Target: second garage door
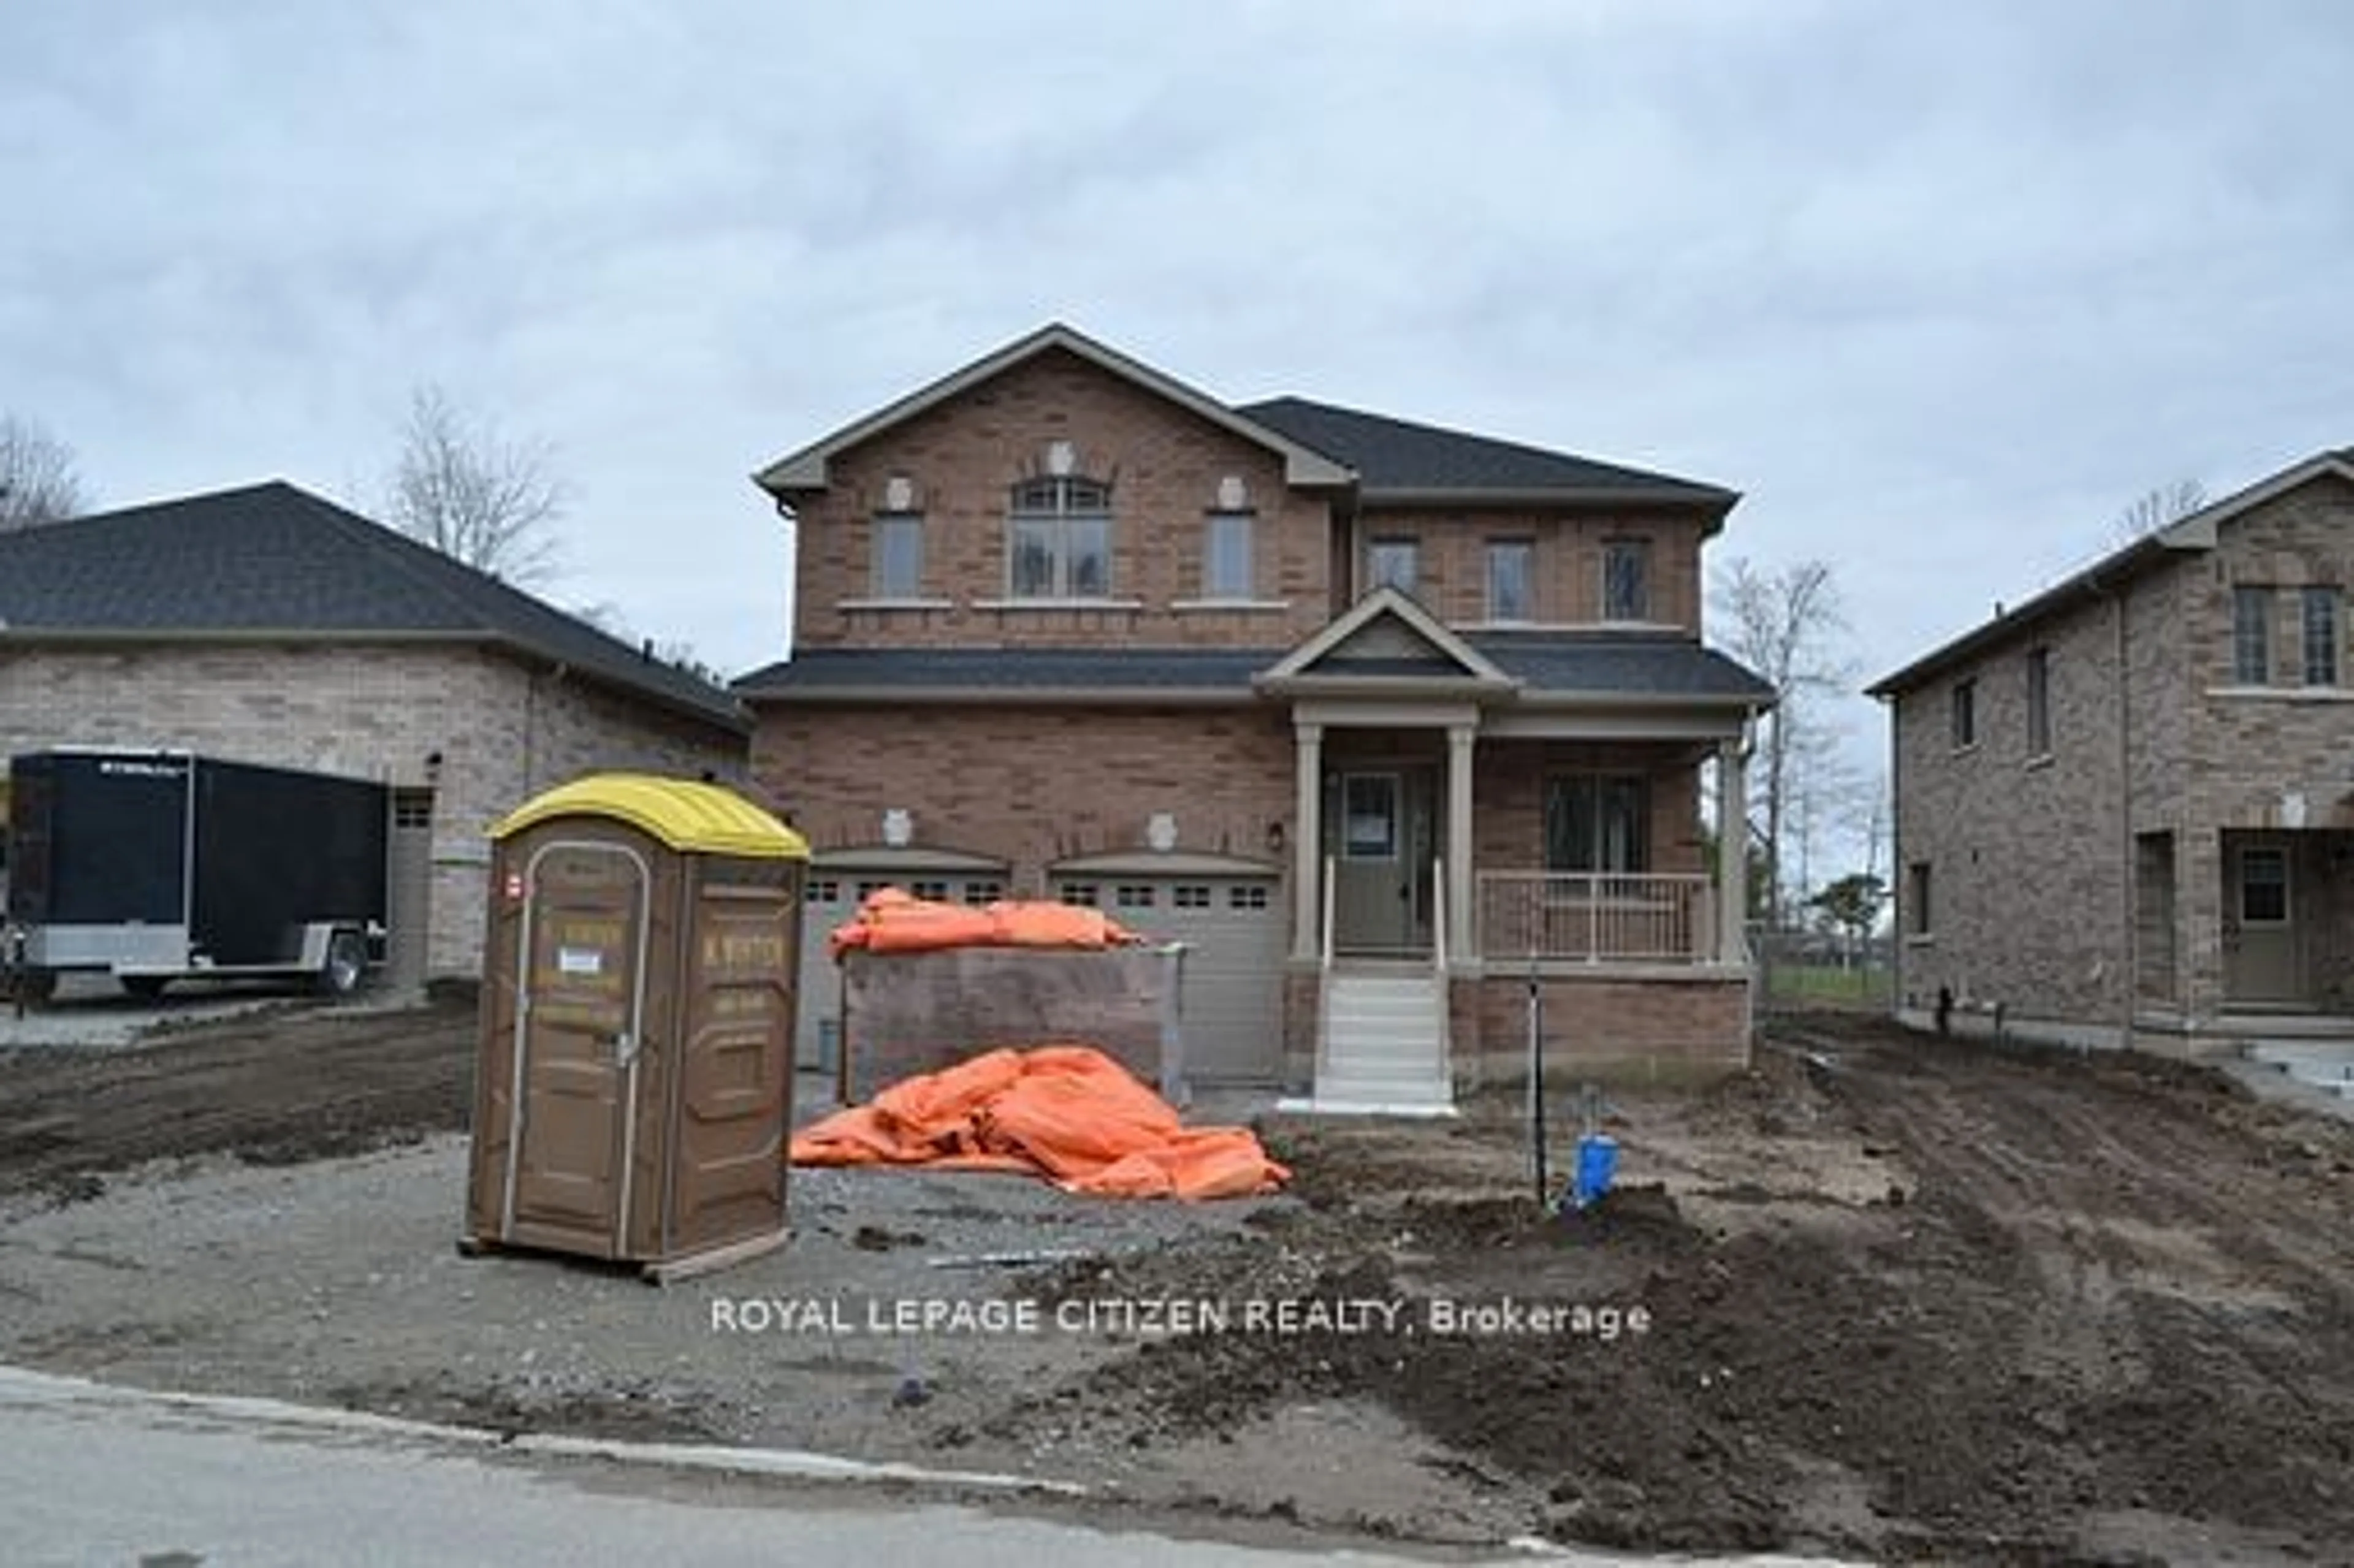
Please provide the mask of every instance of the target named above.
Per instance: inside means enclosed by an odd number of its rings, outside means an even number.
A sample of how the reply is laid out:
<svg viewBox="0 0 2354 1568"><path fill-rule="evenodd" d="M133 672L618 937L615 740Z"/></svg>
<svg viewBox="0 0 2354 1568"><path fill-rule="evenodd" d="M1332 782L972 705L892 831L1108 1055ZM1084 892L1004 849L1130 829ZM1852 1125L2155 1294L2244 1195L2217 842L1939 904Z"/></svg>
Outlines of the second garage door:
<svg viewBox="0 0 2354 1568"><path fill-rule="evenodd" d="M1124 876L1092 874L1083 877L1066 875L1057 882L1057 893L1065 901L1099 906L1122 924L1150 938L1185 944L1182 1002L1184 1076L1193 1083L1267 1083L1281 1078L1286 929L1277 880L1273 875Z"/></svg>

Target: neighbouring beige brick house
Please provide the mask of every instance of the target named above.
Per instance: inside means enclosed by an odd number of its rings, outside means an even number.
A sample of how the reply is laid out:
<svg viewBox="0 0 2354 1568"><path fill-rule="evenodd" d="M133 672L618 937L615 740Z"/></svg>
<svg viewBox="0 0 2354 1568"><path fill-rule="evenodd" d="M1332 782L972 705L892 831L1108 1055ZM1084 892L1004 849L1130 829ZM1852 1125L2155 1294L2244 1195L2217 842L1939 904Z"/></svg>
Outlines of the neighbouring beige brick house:
<svg viewBox="0 0 2354 1568"><path fill-rule="evenodd" d="M272 482L109 513L0 536L0 757L64 746L175 749L382 779L395 787L392 969L395 980L478 974L485 916L486 827L530 795L587 771L617 768L742 779L749 721L732 697L513 588L290 484Z"/></svg>
<svg viewBox="0 0 2354 1568"><path fill-rule="evenodd" d="M1931 1022L1942 991L1973 1028L1999 1017L2012 1033L2078 1044L2166 1044L2194 1051L2279 1029L2284 1015L2354 1015L2354 680L2348 668L2345 588L2354 578L2354 453L2338 451L2307 460L2141 539L1874 685L1893 712L1897 848L1898 1007L1914 1022Z"/></svg>
<svg viewBox="0 0 2354 1568"><path fill-rule="evenodd" d="M1737 752L1769 689L1701 641L1701 553L1738 498L1717 487L1294 398L1232 407L1059 324L1043 329L770 465L756 477L797 529L792 658L737 683L755 715L754 775L819 850L811 885L812 943L874 887L895 882L945 897L1050 895L1099 905L1142 931L1186 942L1184 1051L1193 1078L1312 1083L1322 1100L1443 1097L1463 1077L1520 1067L1530 976L1543 984L1553 1060L1586 1070L1712 1071L1747 1058L1749 1001L1739 877L1712 872L1702 829L1702 777ZM822 944L806 965L805 1054L832 1024Z"/></svg>

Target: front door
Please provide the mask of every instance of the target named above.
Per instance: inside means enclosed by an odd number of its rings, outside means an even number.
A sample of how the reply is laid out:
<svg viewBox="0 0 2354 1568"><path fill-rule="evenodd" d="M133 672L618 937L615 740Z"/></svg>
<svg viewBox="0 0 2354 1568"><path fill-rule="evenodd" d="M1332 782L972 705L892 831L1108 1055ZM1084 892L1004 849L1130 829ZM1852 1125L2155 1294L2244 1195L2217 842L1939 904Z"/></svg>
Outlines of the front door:
<svg viewBox="0 0 2354 1568"><path fill-rule="evenodd" d="M2238 838L2227 856L2231 925L2226 948L2228 997L2233 1001L2293 1002L2302 999L2289 842L2283 838Z"/></svg>
<svg viewBox="0 0 2354 1568"><path fill-rule="evenodd" d="M526 870L514 1107L504 1234L511 1241L604 1255L619 1255L630 1202L637 1052L642 1041L642 984L649 876L641 856L620 844L559 841L538 849Z"/></svg>
<svg viewBox="0 0 2354 1568"><path fill-rule="evenodd" d="M1427 952L1430 945L1433 775L1426 768L1346 771L1336 776L1330 848L1334 872L1334 947L1343 953L1410 955Z"/></svg>

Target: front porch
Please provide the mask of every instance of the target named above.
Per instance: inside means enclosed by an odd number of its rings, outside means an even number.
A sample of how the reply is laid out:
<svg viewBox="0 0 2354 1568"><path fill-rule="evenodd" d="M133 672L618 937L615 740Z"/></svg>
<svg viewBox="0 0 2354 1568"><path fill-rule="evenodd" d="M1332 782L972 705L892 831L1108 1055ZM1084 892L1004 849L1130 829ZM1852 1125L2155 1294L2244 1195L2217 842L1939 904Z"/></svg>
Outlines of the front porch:
<svg viewBox="0 0 2354 1568"><path fill-rule="evenodd" d="M1681 636L1519 634L1467 641L1395 589L1380 588L1257 679L1258 690L1288 705L1295 750L1292 901L1286 1041L1295 1076L1313 1080L1319 1098L1367 1099L1393 1108L1450 1104L1456 1085L1524 1073L1531 993L1543 1000L1549 1059L1569 1073L1604 1063L1745 1065L1749 1040L1743 750L1750 718L1771 694L1736 666ZM1708 818L1734 825L1735 853L1716 854ZM1713 780L1712 812L1703 812L1703 781Z"/></svg>

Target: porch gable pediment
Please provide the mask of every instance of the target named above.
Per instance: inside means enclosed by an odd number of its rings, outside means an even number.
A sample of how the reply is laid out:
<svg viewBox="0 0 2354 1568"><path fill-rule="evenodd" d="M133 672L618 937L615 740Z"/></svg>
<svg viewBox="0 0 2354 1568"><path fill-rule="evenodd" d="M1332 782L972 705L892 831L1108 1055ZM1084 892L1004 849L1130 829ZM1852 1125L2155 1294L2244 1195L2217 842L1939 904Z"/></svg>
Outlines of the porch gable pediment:
<svg viewBox="0 0 2354 1568"><path fill-rule="evenodd" d="M1271 694L1342 690L1353 683L1379 683L1388 690L1401 682L1427 683L1437 689L1456 690L1468 686L1501 694L1515 691L1520 683L1405 593L1385 586L1373 591L1255 678L1254 685Z"/></svg>

